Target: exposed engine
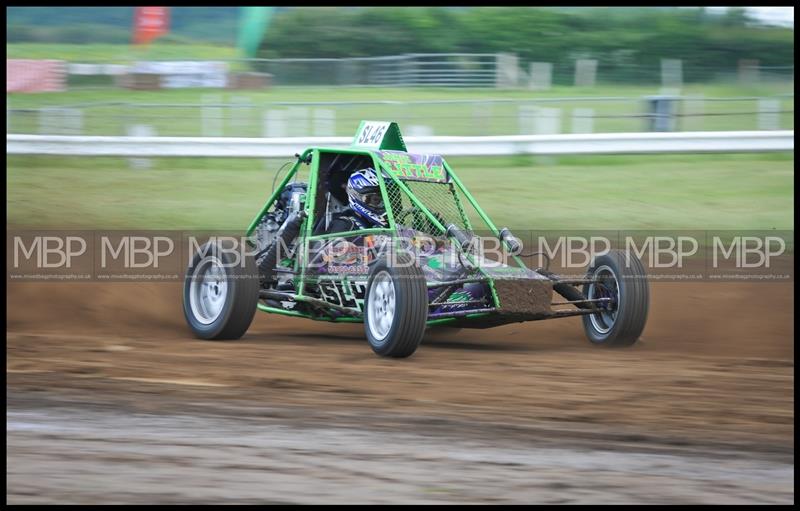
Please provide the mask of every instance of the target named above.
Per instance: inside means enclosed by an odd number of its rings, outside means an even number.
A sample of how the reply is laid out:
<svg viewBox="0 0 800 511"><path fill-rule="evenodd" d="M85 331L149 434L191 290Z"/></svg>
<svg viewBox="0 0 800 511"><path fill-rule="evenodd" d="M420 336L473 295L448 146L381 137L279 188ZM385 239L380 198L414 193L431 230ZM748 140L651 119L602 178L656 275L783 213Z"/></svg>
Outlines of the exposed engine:
<svg viewBox="0 0 800 511"><path fill-rule="evenodd" d="M271 211L265 214L256 229L256 237L258 245L258 250L256 254L256 261L262 277L262 286L267 287L275 287L279 289L290 287L292 274L288 272L281 272L275 269L280 260L293 257L296 244L296 240L305 215L304 208L305 195L307 191L307 183L295 182L286 185L278 198L275 202Z"/></svg>

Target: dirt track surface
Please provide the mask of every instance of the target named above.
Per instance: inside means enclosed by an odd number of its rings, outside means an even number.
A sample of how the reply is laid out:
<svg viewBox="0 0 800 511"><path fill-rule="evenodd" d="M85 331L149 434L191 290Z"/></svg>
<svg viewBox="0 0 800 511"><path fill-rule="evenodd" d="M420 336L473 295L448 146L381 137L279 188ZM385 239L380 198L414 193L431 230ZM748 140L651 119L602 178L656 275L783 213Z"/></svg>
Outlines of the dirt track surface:
<svg viewBox="0 0 800 511"><path fill-rule="evenodd" d="M193 340L182 318L179 284L59 283L10 283L8 292L7 373L7 502L16 503L294 502L299 503L400 502L669 503L794 503L793 283L652 283L651 314L641 342L629 349L601 349L588 345L577 317L428 336L414 356L403 361L375 357L363 337L363 325L335 325L259 313L244 339L230 343Z"/></svg>

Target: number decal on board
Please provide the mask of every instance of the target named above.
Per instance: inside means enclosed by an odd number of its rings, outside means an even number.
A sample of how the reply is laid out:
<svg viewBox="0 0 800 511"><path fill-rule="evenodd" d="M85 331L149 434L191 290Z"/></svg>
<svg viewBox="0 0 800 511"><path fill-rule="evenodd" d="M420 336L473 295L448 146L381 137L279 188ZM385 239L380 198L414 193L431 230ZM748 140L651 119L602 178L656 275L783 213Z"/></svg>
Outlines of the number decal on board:
<svg viewBox="0 0 800 511"><path fill-rule="evenodd" d="M358 136L356 142L357 145L370 146L379 146L390 124L387 122L365 122L363 127Z"/></svg>

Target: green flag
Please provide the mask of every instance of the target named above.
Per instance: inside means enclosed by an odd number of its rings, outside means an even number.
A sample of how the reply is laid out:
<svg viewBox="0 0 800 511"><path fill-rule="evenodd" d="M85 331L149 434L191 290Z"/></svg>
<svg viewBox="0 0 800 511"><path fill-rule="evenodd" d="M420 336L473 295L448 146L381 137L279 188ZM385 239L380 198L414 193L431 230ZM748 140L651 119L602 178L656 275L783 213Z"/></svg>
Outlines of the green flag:
<svg viewBox="0 0 800 511"><path fill-rule="evenodd" d="M274 7L241 7L241 13L239 34L237 46L244 57L250 58L255 57L260 44L264 36L265 32L273 13Z"/></svg>

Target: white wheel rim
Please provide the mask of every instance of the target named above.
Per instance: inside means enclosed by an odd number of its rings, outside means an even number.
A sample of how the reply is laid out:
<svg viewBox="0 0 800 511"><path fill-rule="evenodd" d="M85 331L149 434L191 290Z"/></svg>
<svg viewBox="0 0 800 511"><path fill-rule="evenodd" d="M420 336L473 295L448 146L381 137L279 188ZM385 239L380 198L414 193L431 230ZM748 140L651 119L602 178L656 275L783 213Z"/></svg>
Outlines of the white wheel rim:
<svg viewBox="0 0 800 511"><path fill-rule="evenodd" d="M594 273L593 279L603 278L609 284L613 283L613 296L616 306L614 310L590 315L589 318L594 328L601 334L607 334L613 327L617 318L619 303L619 285L616 276L610 267L604 265L597 268ZM606 293L601 291L601 288L593 283L589 285L587 298L592 299L608 297ZM600 303L599 307L607 307L607 303Z"/></svg>
<svg viewBox="0 0 800 511"><path fill-rule="evenodd" d="M392 278L387 271L381 271L374 277L368 298L368 326L373 337L378 341L382 341L387 337L392 326L395 314L395 290Z"/></svg>
<svg viewBox="0 0 800 511"><path fill-rule="evenodd" d="M192 313L197 321L206 325L213 323L221 314L227 297L228 287L224 266L218 258L212 256L204 259L197 265L193 273L189 293L189 300Z"/></svg>

